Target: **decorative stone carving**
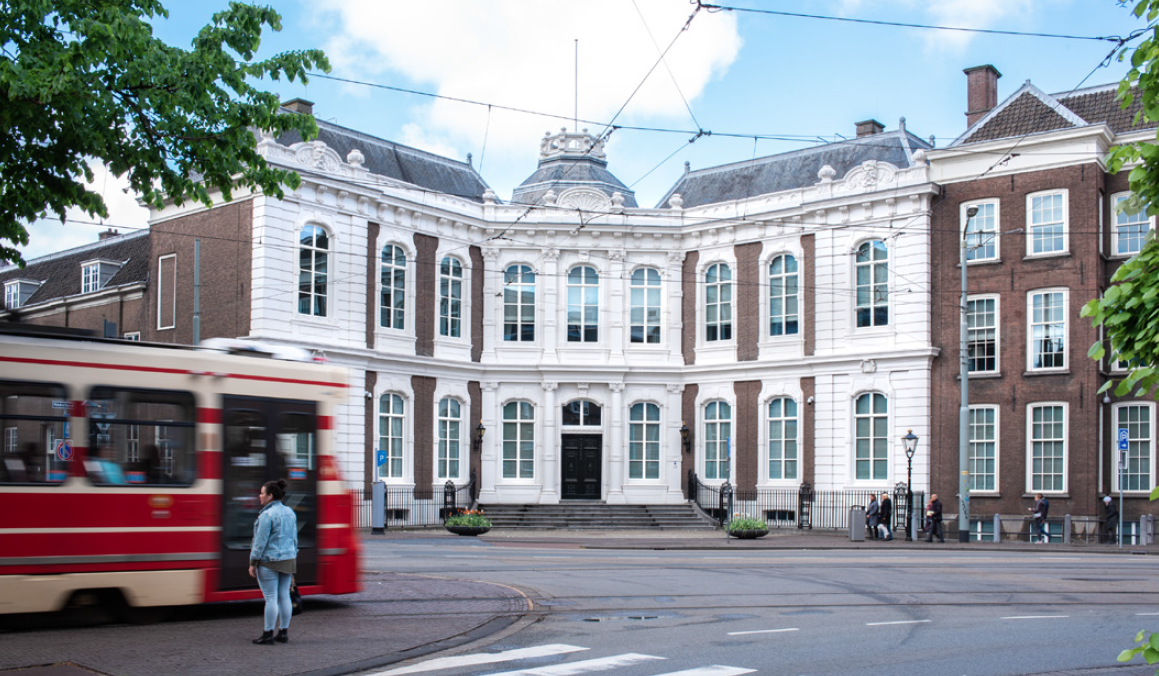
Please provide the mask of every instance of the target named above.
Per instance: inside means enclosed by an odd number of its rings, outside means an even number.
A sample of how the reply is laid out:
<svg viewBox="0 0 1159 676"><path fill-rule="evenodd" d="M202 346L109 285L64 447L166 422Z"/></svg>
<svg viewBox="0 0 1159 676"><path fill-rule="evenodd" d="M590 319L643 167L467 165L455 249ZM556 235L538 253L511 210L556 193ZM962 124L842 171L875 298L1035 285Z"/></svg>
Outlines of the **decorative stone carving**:
<svg viewBox="0 0 1159 676"><path fill-rule="evenodd" d="M560 253L558 249L550 248L543 251L542 255L545 261L558 261Z"/></svg>
<svg viewBox="0 0 1159 676"><path fill-rule="evenodd" d="M678 394L683 393L686 385L680 384L669 383L666 387L668 394Z"/></svg>
<svg viewBox="0 0 1159 676"><path fill-rule="evenodd" d="M683 200L681 194L675 193L668 199L668 205L674 210L678 210L682 209L683 204Z"/></svg>
<svg viewBox="0 0 1159 676"><path fill-rule="evenodd" d="M617 191L612 193L611 200L614 209L621 209L623 205L624 201L624 195L620 192Z"/></svg>
<svg viewBox="0 0 1159 676"><path fill-rule="evenodd" d="M558 199L559 206L579 209L583 211L609 211L613 203L604 193L588 188L578 188L565 191L561 193ZM623 198L621 194L621 203Z"/></svg>
<svg viewBox="0 0 1159 676"><path fill-rule="evenodd" d="M836 170L831 166L826 164L818 171L818 176L820 180L820 183L831 183L836 176Z"/></svg>
<svg viewBox="0 0 1159 676"><path fill-rule="evenodd" d="M543 196L543 201L545 205L550 206L555 206L557 202L557 196L554 191L549 189Z"/></svg>
<svg viewBox="0 0 1159 676"><path fill-rule="evenodd" d="M912 158L913 164L916 166L924 165L927 164L927 152L923 149L918 149L913 153Z"/></svg>
<svg viewBox="0 0 1159 676"><path fill-rule="evenodd" d="M857 167L849 171L845 177L845 183L853 188L858 188L868 191L877 189L880 185L895 182L898 168L889 163L872 160L867 160Z"/></svg>
<svg viewBox="0 0 1159 676"><path fill-rule="evenodd" d="M555 382L545 382L541 384L542 388L545 392L555 392L558 388L559 383Z"/></svg>
<svg viewBox="0 0 1159 676"><path fill-rule="evenodd" d="M311 142L296 144L292 147L295 155L295 159L298 163L308 167L330 173L337 172L342 162L337 153L323 142L316 140Z"/></svg>
<svg viewBox="0 0 1159 676"><path fill-rule="evenodd" d="M365 161L365 157L359 149L356 148L351 150L346 157L346 162L356 169L361 169Z"/></svg>
<svg viewBox="0 0 1159 676"><path fill-rule="evenodd" d="M496 205L496 195L493 190L489 188L483 192L482 198L485 205Z"/></svg>
<svg viewBox="0 0 1159 676"><path fill-rule="evenodd" d="M625 388L625 384L621 382L609 383L609 388L612 393L622 393Z"/></svg>
<svg viewBox="0 0 1159 676"><path fill-rule="evenodd" d="M876 362L873 360L863 360L860 365L861 372L867 374L871 374L876 372L877 368Z"/></svg>
<svg viewBox="0 0 1159 676"><path fill-rule="evenodd" d="M588 129L583 129L581 133L569 133L565 126L558 134L553 135L549 132L545 132L545 137L541 140L540 153L540 162L547 160L563 157L584 157L602 161L606 161L606 154L604 150L604 141L588 134Z"/></svg>

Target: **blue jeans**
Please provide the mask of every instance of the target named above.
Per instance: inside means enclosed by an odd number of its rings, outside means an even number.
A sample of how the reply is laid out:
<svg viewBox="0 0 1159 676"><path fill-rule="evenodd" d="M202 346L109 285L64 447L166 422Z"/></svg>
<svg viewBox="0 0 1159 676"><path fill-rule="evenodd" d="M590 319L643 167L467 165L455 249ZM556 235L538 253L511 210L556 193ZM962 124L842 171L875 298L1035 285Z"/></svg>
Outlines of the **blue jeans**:
<svg viewBox="0 0 1159 676"><path fill-rule="evenodd" d="M281 573L259 565L254 571L265 600L264 621L264 631L273 631L277 629L289 629L292 612L292 607L290 597L290 591L292 575L287 573Z"/></svg>

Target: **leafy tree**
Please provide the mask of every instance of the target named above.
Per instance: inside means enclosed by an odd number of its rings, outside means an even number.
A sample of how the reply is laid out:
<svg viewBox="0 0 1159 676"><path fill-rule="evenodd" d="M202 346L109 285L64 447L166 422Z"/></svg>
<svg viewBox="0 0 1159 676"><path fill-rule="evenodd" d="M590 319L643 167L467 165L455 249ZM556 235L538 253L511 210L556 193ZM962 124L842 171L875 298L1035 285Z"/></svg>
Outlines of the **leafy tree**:
<svg viewBox="0 0 1159 676"><path fill-rule="evenodd" d="M64 220L67 208L76 206L95 218L109 216L101 195L86 189L84 180L93 180L89 160L103 161L116 176L127 174L130 187L151 205L161 206L167 199L181 205L187 198L210 206L212 191L228 201L236 188L256 189L281 198L284 185L296 188L301 180L294 172L270 167L256 151L255 129L279 134L295 129L307 140L318 134L312 116L280 113L278 96L255 88L253 82L264 78L306 81L309 69L330 70L325 55L317 50L284 52L262 61L253 60L264 27L281 30L281 16L271 8L233 2L197 34L190 50L173 47L154 37L149 21L169 16L159 0L6 0L0 4L0 202L0 240L27 245L29 235L23 224L52 213ZM25 264L17 249L0 244L0 260Z"/></svg>

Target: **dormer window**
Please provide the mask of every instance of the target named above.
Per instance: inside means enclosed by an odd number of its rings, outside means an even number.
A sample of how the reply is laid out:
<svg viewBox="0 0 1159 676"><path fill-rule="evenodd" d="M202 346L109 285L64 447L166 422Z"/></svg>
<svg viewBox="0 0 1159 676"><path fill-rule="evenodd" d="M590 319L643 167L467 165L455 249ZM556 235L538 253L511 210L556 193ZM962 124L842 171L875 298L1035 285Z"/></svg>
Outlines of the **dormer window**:
<svg viewBox="0 0 1159 676"><path fill-rule="evenodd" d="M90 293L103 289L124 264L118 261L102 260L93 260L82 263L82 286L81 293Z"/></svg>
<svg viewBox="0 0 1159 676"><path fill-rule="evenodd" d="M4 308L10 310L16 309L25 305L30 297L34 294L41 284L41 282L32 280L20 279L5 282L5 299Z"/></svg>

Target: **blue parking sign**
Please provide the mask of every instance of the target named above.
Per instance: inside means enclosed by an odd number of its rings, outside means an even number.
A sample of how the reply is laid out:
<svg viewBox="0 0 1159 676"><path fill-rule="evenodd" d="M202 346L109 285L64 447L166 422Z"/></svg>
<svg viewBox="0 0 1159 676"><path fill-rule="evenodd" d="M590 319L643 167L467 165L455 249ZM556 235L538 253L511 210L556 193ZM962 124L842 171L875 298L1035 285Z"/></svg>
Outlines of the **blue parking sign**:
<svg viewBox="0 0 1159 676"><path fill-rule="evenodd" d="M1118 428L1118 451L1129 451L1129 430L1126 428Z"/></svg>
<svg viewBox="0 0 1159 676"><path fill-rule="evenodd" d="M376 450L376 465L381 466L387 463L387 452L384 450Z"/></svg>

